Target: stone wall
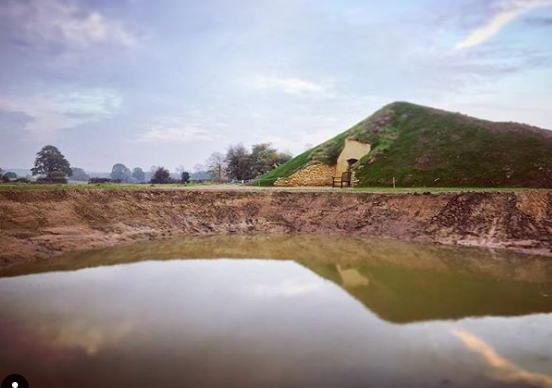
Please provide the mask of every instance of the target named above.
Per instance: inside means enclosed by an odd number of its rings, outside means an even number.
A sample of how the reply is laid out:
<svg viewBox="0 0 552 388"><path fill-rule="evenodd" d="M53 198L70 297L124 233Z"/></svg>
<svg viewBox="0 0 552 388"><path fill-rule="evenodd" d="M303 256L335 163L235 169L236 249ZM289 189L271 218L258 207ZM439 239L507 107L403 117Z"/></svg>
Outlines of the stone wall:
<svg viewBox="0 0 552 388"><path fill-rule="evenodd" d="M274 186L331 186L333 177L335 176L335 166L331 166L324 164L312 164L290 176L286 178L279 178L274 184Z"/></svg>

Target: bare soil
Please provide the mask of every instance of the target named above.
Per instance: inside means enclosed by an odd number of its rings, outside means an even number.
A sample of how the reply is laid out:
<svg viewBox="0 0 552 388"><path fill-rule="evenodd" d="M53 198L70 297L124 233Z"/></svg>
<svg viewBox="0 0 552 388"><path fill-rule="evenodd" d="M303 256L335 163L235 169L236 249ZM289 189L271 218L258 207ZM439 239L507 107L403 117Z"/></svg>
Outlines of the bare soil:
<svg viewBox="0 0 552 388"><path fill-rule="evenodd" d="M510 249L552 256L552 193L541 191L498 193L379 194L358 192L310 191L291 192L279 191L154 190L76 190L72 191L0 191L0 268L35 261L67 252L105 247L142 240L161 239L180 235L317 233L331 236L346 235L388 238L415 241Z"/></svg>

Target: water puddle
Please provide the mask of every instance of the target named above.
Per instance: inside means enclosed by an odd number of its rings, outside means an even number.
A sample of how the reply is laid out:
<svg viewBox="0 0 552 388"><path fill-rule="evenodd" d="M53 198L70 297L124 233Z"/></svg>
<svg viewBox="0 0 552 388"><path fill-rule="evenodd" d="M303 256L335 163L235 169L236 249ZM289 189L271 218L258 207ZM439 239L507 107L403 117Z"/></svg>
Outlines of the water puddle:
<svg viewBox="0 0 552 388"><path fill-rule="evenodd" d="M33 265L0 271L0 378L15 372L26 377L31 387L356 387L497 387L552 387L552 260L545 258L501 252L369 240L304 236L288 237L237 236L181 239L67 255Z"/></svg>

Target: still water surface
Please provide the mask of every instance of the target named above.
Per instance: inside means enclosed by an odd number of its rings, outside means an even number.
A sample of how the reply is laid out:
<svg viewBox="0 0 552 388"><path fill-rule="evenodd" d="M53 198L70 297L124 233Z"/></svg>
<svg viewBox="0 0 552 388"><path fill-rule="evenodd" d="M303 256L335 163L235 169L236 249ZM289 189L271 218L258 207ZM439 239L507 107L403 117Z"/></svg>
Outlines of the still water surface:
<svg viewBox="0 0 552 388"><path fill-rule="evenodd" d="M552 387L552 263L551 259L497 252L357 239L330 239L323 237L233 237L182 239L68 255L29 266L0 271L0 378L12 373L24 375L32 387L447 387Z"/></svg>

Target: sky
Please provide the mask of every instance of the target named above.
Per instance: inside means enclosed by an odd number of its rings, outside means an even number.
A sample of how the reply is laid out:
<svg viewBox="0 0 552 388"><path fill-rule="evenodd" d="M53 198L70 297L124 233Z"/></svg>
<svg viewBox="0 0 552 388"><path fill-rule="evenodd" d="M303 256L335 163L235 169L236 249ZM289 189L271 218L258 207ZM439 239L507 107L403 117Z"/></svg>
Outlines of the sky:
<svg viewBox="0 0 552 388"><path fill-rule="evenodd" d="M0 0L0 168L30 168L39 149L48 143L57 146L73 166L90 171L110 171L114 163L147 169L154 165L171 169L203 163L213 151L224 152L230 144L242 143L248 146L266 141L295 155L340 133L384 105L396 101L409 101L497 121L517 121L552 130L552 0L395 0L391 1L351 0Z"/></svg>

